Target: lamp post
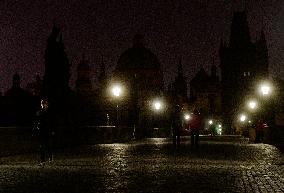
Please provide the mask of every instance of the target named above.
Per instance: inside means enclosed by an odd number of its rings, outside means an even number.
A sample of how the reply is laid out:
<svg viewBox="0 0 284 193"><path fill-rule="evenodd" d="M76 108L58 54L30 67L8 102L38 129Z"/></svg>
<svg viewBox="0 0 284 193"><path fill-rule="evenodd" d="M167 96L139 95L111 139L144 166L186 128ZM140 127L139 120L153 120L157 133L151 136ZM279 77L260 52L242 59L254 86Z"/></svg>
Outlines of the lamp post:
<svg viewBox="0 0 284 193"><path fill-rule="evenodd" d="M247 116L245 114L241 114L240 116L240 120L241 122L245 122L247 120Z"/></svg>
<svg viewBox="0 0 284 193"><path fill-rule="evenodd" d="M161 110L162 106L162 105L161 101L154 101L153 106L155 111L157 112Z"/></svg>
<svg viewBox="0 0 284 193"><path fill-rule="evenodd" d="M115 99L116 97L116 126L120 125L117 123L119 123L118 110L119 106L118 104L118 100L121 96L122 92L122 87L118 84L116 84L112 86L111 91L112 94Z"/></svg>
<svg viewBox="0 0 284 193"><path fill-rule="evenodd" d="M265 120L271 122L272 120L273 113L268 111L272 111L274 110L270 108L273 102L273 98L271 98L272 92L272 86L268 82L264 82L259 85L259 92L262 97L262 118L267 119ZM268 102L268 98L270 99Z"/></svg>
<svg viewBox="0 0 284 193"><path fill-rule="evenodd" d="M268 128L264 130L264 136L263 136L265 141L269 141L273 140L273 132L275 124L275 104L274 102L277 91L275 94L275 85L272 85L270 82L266 81L259 85L259 91L262 98L262 107L263 105L261 116L259 121L264 121L268 126Z"/></svg>
<svg viewBox="0 0 284 193"><path fill-rule="evenodd" d="M249 129L247 124L247 120L248 118L246 114L240 114L239 119L239 120L241 123L240 127L241 126L240 130L241 128L241 135L246 136L244 137L249 137Z"/></svg>
<svg viewBox="0 0 284 193"><path fill-rule="evenodd" d="M156 131L158 128L157 123L159 120L159 115L163 109L164 108L164 104L161 99L156 99L154 100L153 100L151 105L152 109L153 110L155 115L153 117L153 122L152 120L153 127Z"/></svg>
<svg viewBox="0 0 284 193"><path fill-rule="evenodd" d="M248 106L250 110L255 110L257 108L257 104L256 100L251 100L248 102Z"/></svg>
<svg viewBox="0 0 284 193"><path fill-rule="evenodd" d="M260 85L260 91L263 97L264 96L269 96L271 92L271 87L266 83L264 83Z"/></svg>

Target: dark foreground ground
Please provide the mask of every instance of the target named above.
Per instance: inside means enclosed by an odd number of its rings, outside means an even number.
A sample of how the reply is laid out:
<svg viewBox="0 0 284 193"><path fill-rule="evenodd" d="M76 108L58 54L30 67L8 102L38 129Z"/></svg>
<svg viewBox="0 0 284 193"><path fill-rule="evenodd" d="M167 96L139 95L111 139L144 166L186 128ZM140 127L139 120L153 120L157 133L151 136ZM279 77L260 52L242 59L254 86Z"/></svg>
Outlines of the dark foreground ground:
<svg viewBox="0 0 284 193"><path fill-rule="evenodd" d="M183 138L180 150L176 151L172 148L170 139L160 138L154 138L141 141L121 144L106 144L82 147L71 150L62 150L55 152L54 161L43 166L38 165L38 154L25 154L0 158L0 192L35 192L39 193L52 192L61 193L66 192L70 193L75 192L129 192L133 193L140 192L190 192L194 193L205 192L227 192L284 192L284 156L278 149L273 146L265 144L250 144L242 140L234 140L234 142L229 142L223 138L215 139L203 138L199 150L191 150L188 138Z"/></svg>

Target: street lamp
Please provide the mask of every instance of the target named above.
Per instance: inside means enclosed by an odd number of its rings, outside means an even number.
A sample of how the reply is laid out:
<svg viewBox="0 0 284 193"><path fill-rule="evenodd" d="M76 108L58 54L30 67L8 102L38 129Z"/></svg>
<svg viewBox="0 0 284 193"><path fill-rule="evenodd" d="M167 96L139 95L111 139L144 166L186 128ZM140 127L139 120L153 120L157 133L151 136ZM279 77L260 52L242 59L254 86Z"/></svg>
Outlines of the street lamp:
<svg viewBox="0 0 284 193"><path fill-rule="evenodd" d="M263 106L262 111L260 117L261 118L266 119L264 120L270 124L272 124L274 123L275 113L273 106L274 106L274 98L271 97L272 93L273 91L274 93L274 85L273 85L269 82L267 81L260 84L259 89L260 93L262 96L263 100L261 101ZM269 101L268 99L269 97Z"/></svg>
<svg viewBox="0 0 284 193"><path fill-rule="evenodd" d="M187 122L190 118L190 115L189 114L185 114L184 117L184 118Z"/></svg>
<svg viewBox="0 0 284 193"><path fill-rule="evenodd" d="M154 130L158 130L159 127L158 126L160 121L161 111L165 108L165 104L164 103L161 99L157 98L155 99L151 102L151 108L154 112L154 115L152 117L152 125Z"/></svg>
<svg viewBox="0 0 284 193"><path fill-rule="evenodd" d="M121 97L122 93L122 86L119 84L114 84L111 88L111 92L113 97L116 98L116 124L118 127L118 107L119 109L118 103L118 99Z"/></svg>
<svg viewBox="0 0 284 193"><path fill-rule="evenodd" d="M210 126L211 125L213 124L213 120L209 120L208 122Z"/></svg>
<svg viewBox="0 0 284 193"><path fill-rule="evenodd" d="M261 84L259 88L262 95L263 96L267 96L271 94L271 86L269 84L265 83Z"/></svg>
<svg viewBox="0 0 284 193"><path fill-rule="evenodd" d="M250 100L248 103L249 110L250 109L252 110L256 109L257 105L257 102L254 100Z"/></svg>
<svg viewBox="0 0 284 193"><path fill-rule="evenodd" d="M218 129L217 130L219 135L222 135L222 127L220 123L218 126Z"/></svg>
<svg viewBox="0 0 284 193"><path fill-rule="evenodd" d="M119 97L121 94L122 90L120 85L114 85L112 88L112 93L114 97Z"/></svg>
<svg viewBox="0 0 284 193"><path fill-rule="evenodd" d="M247 116L243 114L241 114L240 117L240 121L243 122L247 119Z"/></svg>
<svg viewBox="0 0 284 193"><path fill-rule="evenodd" d="M152 106L154 111L158 112L162 110L163 109L163 105L162 101L158 100L154 100Z"/></svg>

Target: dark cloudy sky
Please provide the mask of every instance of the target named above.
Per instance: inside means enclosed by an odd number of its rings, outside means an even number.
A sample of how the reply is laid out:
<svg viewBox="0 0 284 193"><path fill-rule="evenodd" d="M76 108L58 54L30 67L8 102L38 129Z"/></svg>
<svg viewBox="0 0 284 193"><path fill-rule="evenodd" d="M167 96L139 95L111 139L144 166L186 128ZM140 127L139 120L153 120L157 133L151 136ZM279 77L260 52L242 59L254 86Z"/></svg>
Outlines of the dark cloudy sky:
<svg viewBox="0 0 284 193"><path fill-rule="evenodd" d="M96 68L101 61L102 54L110 73L117 62L119 56L123 51L131 46L133 35L137 33L144 34L147 46L157 55L163 67L166 83L174 78L178 61L181 56L186 76L189 81L202 65L207 69L213 62L218 65L218 50L221 38L227 40L230 32L230 24L233 11L246 8L248 13L248 19L252 40L259 36L262 26L266 35L269 51L270 71L272 75L284 76L284 0L244 0L240 1L222 0L182 0L178 1L172 0L139 0L135 1L127 0L19 0L1 0L0 5L0 87L3 93L11 85L11 79L14 72L18 71L23 79L22 86L33 80L37 73L42 75L44 71L44 52L46 44L46 40L52 29L53 21L61 27L68 57L75 68L84 51L91 64Z"/></svg>

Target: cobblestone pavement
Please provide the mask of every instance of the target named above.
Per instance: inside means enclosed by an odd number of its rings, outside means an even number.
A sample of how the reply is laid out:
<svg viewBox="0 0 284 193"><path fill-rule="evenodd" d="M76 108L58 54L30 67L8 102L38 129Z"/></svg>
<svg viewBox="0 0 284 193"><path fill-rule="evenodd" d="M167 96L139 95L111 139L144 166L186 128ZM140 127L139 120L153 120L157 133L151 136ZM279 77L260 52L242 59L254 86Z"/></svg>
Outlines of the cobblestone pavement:
<svg viewBox="0 0 284 193"><path fill-rule="evenodd" d="M178 151L174 150L170 143L170 139L158 138L153 138L141 141L121 144L107 144L88 146L75 149L71 151L57 151L55 154L55 160L42 166L38 165L38 155L34 154L27 154L0 158L0 192L35 192L39 193L50 192L56 192L60 193L65 192L145 192L171 192L175 193L184 192L190 192L194 193L205 192L222 192L226 193L233 192L284 192L284 155L273 146L265 144L254 144L235 142L209 141L202 141L199 150L190 149L189 139L183 139L181 147Z"/></svg>

